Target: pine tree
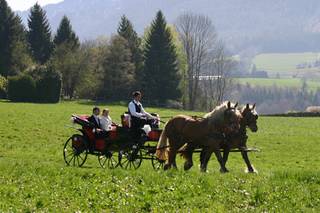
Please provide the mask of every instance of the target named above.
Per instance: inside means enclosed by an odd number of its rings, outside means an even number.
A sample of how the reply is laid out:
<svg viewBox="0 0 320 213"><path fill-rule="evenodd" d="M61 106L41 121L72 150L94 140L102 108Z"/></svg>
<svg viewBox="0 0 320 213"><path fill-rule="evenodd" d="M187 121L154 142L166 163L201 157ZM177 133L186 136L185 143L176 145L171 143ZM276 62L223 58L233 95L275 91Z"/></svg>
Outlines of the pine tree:
<svg viewBox="0 0 320 213"><path fill-rule="evenodd" d="M155 20L152 22L149 34L147 35L145 48L144 53L145 60L144 69L144 93L147 98L153 101L157 100L161 102L170 99L175 100L179 98L181 94L178 88L180 79L178 74L177 57L175 45L173 44L171 32L167 26L165 19L161 11L159 11L156 16Z"/></svg>
<svg viewBox="0 0 320 213"><path fill-rule="evenodd" d="M11 75L15 75L27 68L31 62L31 60L28 54L27 50L26 33L23 25L22 25L20 17L14 14L10 8L5 0L0 0L0 74L6 77Z"/></svg>
<svg viewBox="0 0 320 213"><path fill-rule="evenodd" d="M132 24L128 19L127 17L123 15L119 24L118 30L118 34L124 38L127 42L130 50L131 52L131 61L135 66L135 75L136 83L135 87L140 90L141 88L143 77L143 57L141 47L140 49L141 44L141 40L134 29Z"/></svg>
<svg viewBox="0 0 320 213"><path fill-rule="evenodd" d="M51 32L49 24L46 15L45 11L42 9L38 3L37 3L31 8L31 12L28 21L29 30L28 35L28 39L31 51L31 54L35 61L41 64L44 64L50 57L52 53L53 49L53 45L51 37Z"/></svg>
<svg viewBox="0 0 320 213"><path fill-rule="evenodd" d="M134 80L134 64L130 62L131 57L131 53L126 40L120 36L115 36L111 39L111 43L109 46L103 65L104 73L104 77L103 96L108 99L115 100L127 100L130 96L131 91Z"/></svg>
<svg viewBox="0 0 320 213"><path fill-rule="evenodd" d="M66 16L63 16L54 39L54 44L57 46L67 42L68 43L74 48L79 47L79 40L75 33L72 29L72 27L69 20Z"/></svg>

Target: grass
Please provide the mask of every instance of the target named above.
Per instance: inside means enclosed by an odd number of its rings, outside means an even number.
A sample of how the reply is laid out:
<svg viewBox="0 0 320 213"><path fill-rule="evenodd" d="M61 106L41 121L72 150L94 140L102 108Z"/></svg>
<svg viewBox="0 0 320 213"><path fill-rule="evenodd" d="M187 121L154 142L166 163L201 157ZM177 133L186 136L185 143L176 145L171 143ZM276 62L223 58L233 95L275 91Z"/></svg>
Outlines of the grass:
<svg viewBox="0 0 320 213"><path fill-rule="evenodd" d="M316 68L296 69L296 65L307 62L312 62L316 61L319 57L319 53L308 52L304 53L276 53L260 54L255 57L253 61L254 64L256 64L258 70L265 70L269 72L288 72L297 71L301 72L310 71L318 71L320 70Z"/></svg>
<svg viewBox="0 0 320 213"><path fill-rule="evenodd" d="M221 175L218 171L218 165L213 155L209 165L209 172L205 174L199 172L197 154L195 160L195 166L188 172L182 171L182 160L178 161L179 171L153 171L150 161L144 161L141 167L135 171L129 171L118 168L113 170L100 168L96 157L91 155L83 168L65 167L62 155L62 150L65 140L76 131L65 126L70 124L69 120L71 113L88 114L91 110L91 105L87 103L66 102L54 105L50 104L35 104L0 102L0 139L1 143L0 154L0 212L45 212L49 211L70 212L80 211L85 212L147 212L152 211L156 212L171 211L241 212L245 211L254 212L320 212L320 148L319 143L320 133L319 129L320 123L319 118L287 118L261 117L258 122L259 130L257 134L250 133L248 145L252 147L257 147L261 149L261 153L250 153L251 160L259 174L244 174L244 164L239 154L235 153L230 154L228 165L230 173ZM149 112L157 112L163 117L182 113L199 115L202 113L185 112L164 109L148 108ZM121 113L127 110L125 106L109 105L112 118L118 122Z"/></svg>
<svg viewBox="0 0 320 213"><path fill-rule="evenodd" d="M237 78L236 81L237 82L241 84L247 84L247 83L253 86L257 86L270 87L274 86L281 87L297 88L301 88L302 86L302 81L301 79L293 78L282 78L278 79L274 78ZM320 81L318 80L313 80L309 79L311 80L307 80L307 83L309 90L316 91L319 87L320 89Z"/></svg>

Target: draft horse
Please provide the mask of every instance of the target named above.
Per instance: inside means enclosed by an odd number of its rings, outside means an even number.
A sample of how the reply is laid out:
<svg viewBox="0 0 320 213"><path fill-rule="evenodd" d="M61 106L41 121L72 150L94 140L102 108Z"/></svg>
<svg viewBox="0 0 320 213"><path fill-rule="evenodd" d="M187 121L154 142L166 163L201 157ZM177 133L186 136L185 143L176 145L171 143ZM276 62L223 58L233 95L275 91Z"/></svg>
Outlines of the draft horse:
<svg viewBox="0 0 320 213"><path fill-rule="evenodd" d="M220 164L220 172L229 172L225 165L227 161L230 150L237 148L241 151L242 156L247 166L249 172L255 172L251 164L246 151L247 147L246 143L248 138L247 133L247 127L253 132L257 132L258 129L257 124L258 115L255 109L255 103L252 107L248 104L241 109L240 129L239 132L235 132L227 134L223 137L219 136L210 135L205 138L203 142L197 143L202 145L197 147L192 144L187 144L181 149L182 155L186 160L184 167L185 171L186 170L190 169L193 165L192 155L195 148L202 148L202 151L200 155L201 166L201 171L205 172L207 169L207 165L213 151L215 154ZM220 150L223 149L223 158L221 155Z"/></svg>
<svg viewBox="0 0 320 213"><path fill-rule="evenodd" d="M242 151L241 152L242 157L245 162L247 166L248 172L252 173L255 172L255 171L248 157L247 151L247 145L246 145L248 137L247 134L247 127L253 132L257 132L258 130L257 121L259 116L258 115L255 109L255 103L252 107L248 104L246 104L246 106L242 108L241 113L242 114L242 118L240 122L240 129L238 133L235 133L227 135L226 141L227 141L224 145L223 150L224 148L223 160L225 165L226 165L228 158L229 153L231 149L237 148Z"/></svg>
<svg viewBox="0 0 320 213"><path fill-rule="evenodd" d="M157 148L156 155L158 159L163 160L168 160L164 167L164 171L172 167L176 168L176 156L177 152L186 142L193 145L193 146L197 146L198 141L199 138L203 138L208 135L214 134L221 135L226 134L230 134L238 132L240 128L240 121L241 115L237 108L237 103L233 107L231 102L226 102L216 107L212 112L208 113L201 119L196 119L192 117L184 115L179 115L174 117L167 122L161 135L158 143Z"/></svg>

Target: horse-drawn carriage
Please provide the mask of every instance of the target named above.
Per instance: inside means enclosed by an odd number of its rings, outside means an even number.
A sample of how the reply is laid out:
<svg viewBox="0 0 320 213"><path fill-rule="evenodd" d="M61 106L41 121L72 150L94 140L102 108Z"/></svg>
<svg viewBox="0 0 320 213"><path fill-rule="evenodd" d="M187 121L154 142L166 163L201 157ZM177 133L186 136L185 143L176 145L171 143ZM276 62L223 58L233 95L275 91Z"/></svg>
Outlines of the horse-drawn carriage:
<svg viewBox="0 0 320 213"><path fill-rule="evenodd" d="M121 115L122 125L113 124L107 136L100 137L97 131L87 119L87 116L72 116L74 123L79 124L82 128L78 129L81 134L75 134L70 137L65 144L63 153L66 164L80 167L84 164L89 154L98 156L99 164L103 167L114 168L119 166L126 169L136 169L140 167L143 159L151 160L152 165L154 169L176 167L176 154L180 152L186 160L184 166L185 171L189 169L193 166L192 155L195 152L200 152L201 171L206 171L208 162L212 153L215 154L220 165L220 172L227 172L226 164L229 152L240 151L250 173L255 171L249 160L247 152L258 150L250 149L246 146L247 138L246 129L248 128L255 133L257 130L257 122L258 116L255 110L255 105L251 106L248 104L239 111L236 103L233 107L230 102L220 105L200 119L189 116L179 115L172 118L167 122L163 130L159 129L160 118L155 120L156 122L151 125L151 131L143 131L137 136L137 132L130 128L130 122L127 115Z"/></svg>
<svg viewBox="0 0 320 213"><path fill-rule="evenodd" d="M143 159L151 160L152 165L154 169L159 169L163 167L164 161L158 160L155 156L156 148L156 144L162 131L159 127L159 120L154 123L148 132L142 131L137 137L137 133L129 127L127 115L121 115L122 121L122 126L113 123L110 130L105 134L98 134L102 130L95 129L91 123L87 120L89 116L82 116L72 115L72 119L75 124L78 124L82 127L78 129L80 133L72 135L66 142L64 146L63 153L64 159L67 165L79 166L79 167L83 166L86 161L89 154L98 156L98 160L101 167L115 168L119 166L126 169L136 169L140 167Z"/></svg>

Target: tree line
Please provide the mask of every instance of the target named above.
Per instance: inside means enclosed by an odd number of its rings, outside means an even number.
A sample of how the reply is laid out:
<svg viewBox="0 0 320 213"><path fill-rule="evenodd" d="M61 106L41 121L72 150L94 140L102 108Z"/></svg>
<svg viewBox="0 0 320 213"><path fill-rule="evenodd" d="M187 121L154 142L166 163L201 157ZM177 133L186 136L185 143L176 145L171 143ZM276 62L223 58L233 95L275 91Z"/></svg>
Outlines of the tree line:
<svg viewBox="0 0 320 213"><path fill-rule="evenodd" d="M247 85L235 84L233 90L228 95L229 98L239 101L241 103L256 103L259 108L259 112L264 114L268 114L283 113L290 111L305 111L308 106L320 106L320 88L313 91L308 89L307 81L303 81L301 88L297 88L279 87L276 86L270 87L252 86L248 84Z"/></svg>
<svg viewBox="0 0 320 213"><path fill-rule="evenodd" d="M126 16L122 16L116 33L109 38L100 37L95 40L81 42L73 29L70 21L67 16L63 17L56 32L52 33L45 11L37 3L32 7L29 15L27 28L21 23L21 18L12 11L5 0L0 0L0 40L0 97L6 97L14 101L58 102L61 97L70 99L79 98L114 101L127 100L133 90L141 90L149 103L158 105L170 103L192 109L202 106L204 99L210 99L210 105L223 100L226 83L229 60L224 53L224 46L217 38L217 34L210 19L206 16L188 13L182 14L177 20L174 26L168 25L162 12L158 11L153 21L146 29L144 35L140 37L134 29L133 25ZM224 81L214 81L215 87L210 87L223 90L216 97L216 91L210 93L200 77L204 75L212 75L223 76Z"/></svg>

